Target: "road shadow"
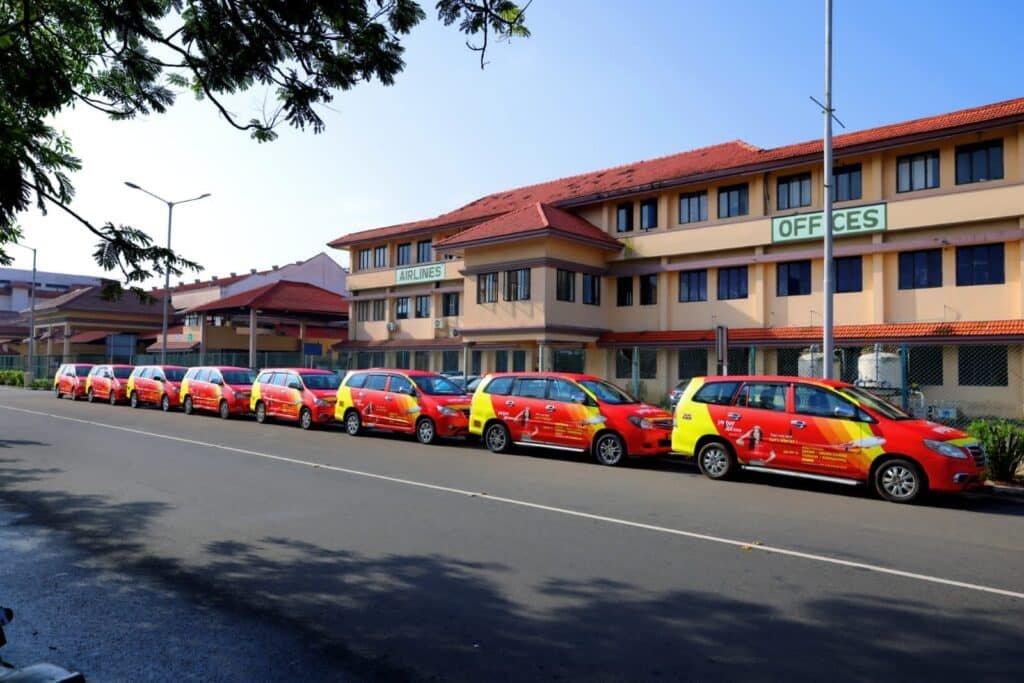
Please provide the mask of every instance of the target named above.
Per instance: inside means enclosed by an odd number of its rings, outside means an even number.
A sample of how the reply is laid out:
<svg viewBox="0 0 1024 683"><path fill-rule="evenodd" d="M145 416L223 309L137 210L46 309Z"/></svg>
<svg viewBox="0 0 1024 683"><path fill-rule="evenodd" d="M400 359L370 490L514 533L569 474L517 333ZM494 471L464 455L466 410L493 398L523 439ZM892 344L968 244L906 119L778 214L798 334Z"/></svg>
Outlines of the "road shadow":
<svg viewBox="0 0 1024 683"><path fill-rule="evenodd" d="M33 440L5 439L0 439L0 448L11 448L17 446L48 446L51 444Z"/></svg>

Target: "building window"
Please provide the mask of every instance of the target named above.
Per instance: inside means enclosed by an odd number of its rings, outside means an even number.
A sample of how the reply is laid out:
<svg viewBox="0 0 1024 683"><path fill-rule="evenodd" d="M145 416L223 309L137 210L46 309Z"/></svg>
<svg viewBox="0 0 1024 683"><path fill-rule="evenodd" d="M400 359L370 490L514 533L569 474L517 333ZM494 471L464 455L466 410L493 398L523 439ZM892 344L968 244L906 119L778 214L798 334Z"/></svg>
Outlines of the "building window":
<svg viewBox="0 0 1024 683"><path fill-rule="evenodd" d="M384 351L359 351L356 355L356 365L357 369L379 368L386 366Z"/></svg>
<svg viewBox="0 0 1024 683"><path fill-rule="evenodd" d="M396 313L395 314L396 319L407 319L409 316L409 297L400 297L395 300Z"/></svg>
<svg viewBox="0 0 1024 683"><path fill-rule="evenodd" d="M359 266L359 270L369 270L372 266L372 250L368 248L359 250L359 256L358 260Z"/></svg>
<svg viewBox="0 0 1024 683"><path fill-rule="evenodd" d="M807 295L811 293L811 260L802 260L777 264L777 296L781 297L790 296Z"/></svg>
<svg viewBox="0 0 1024 683"><path fill-rule="evenodd" d="M943 371L943 348L939 346L908 347L907 356L907 381L910 385L925 386L942 386L944 382Z"/></svg>
<svg viewBox="0 0 1024 683"><path fill-rule="evenodd" d="M482 360L482 351L477 350L473 350L470 355L470 374L479 376L481 374Z"/></svg>
<svg viewBox="0 0 1024 683"><path fill-rule="evenodd" d="M396 255L396 262L398 266L402 266L411 264L411 243L404 243L397 246Z"/></svg>
<svg viewBox="0 0 1024 683"><path fill-rule="evenodd" d="M902 156L897 159L897 192L907 192L935 188L939 187L939 151L930 151L918 154Z"/></svg>
<svg viewBox="0 0 1024 683"><path fill-rule="evenodd" d="M582 276L582 303L588 305L600 305L601 301L601 280L600 276L584 273Z"/></svg>
<svg viewBox="0 0 1024 683"><path fill-rule="evenodd" d="M442 294L442 315L446 317L454 317L459 315L460 299L460 294L456 292Z"/></svg>
<svg viewBox="0 0 1024 683"><path fill-rule="evenodd" d="M576 293L575 289L576 281L576 273L572 271L556 269L556 299L559 301L574 302L576 298Z"/></svg>
<svg viewBox="0 0 1024 683"><path fill-rule="evenodd" d="M621 307L633 305L633 280L632 276L617 277L617 306Z"/></svg>
<svg viewBox="0 0 1024 683"><path fill-rule="evenodd" d="M477 300L477 304L486 303L493 303L497 301L498 289L498 274L494 272L490 273L483 273L478 275Z"/></svg>
<svg viewBox="0 0 1024 683"><path fill-rule="evenodd" d="M720 188L718 192L718 217L721 218L740 216L748 214L748 184L741 184L733 186Z"/></svg>
<svg viewBox="0 0 1024 683"><path fill-rule="evenodd" d="M779 210L784 210L807 206L811 205L811 177L810 172L779 178L777 186L777 204Z"/></svg>
<svg viewBox="0 0 1024 683"><path fill-rule="evenodd" d="M410 369L410 351L395 351L395 368L400 369Z"/></svg>
<svg viewBox="0 0 1024 683"><path fill-rule="evenodd" d="M956 185L1002 179L1004 175L1003 162L1003 143L1001 139L969 145L957 146L956 151Z"/></svg>
<svg viewBox="0 0 1024 683"><path fill-rule="evenodd" d="M639 378L644 379L654 379L657 375L657 349L638 349ZM634 349L630 348L616 350L616 378L621 379L632 378L634 357Z"/></svg>
<svg viewBox="0 0 1024 683"><path fill-rule="evenodd" d="M425 318L430 317L431 299L430 295L417 295L415 298L415 318Z"/></svg>
<svg viewBox="0 0 1024 683"><path fill-rule="evenodd" d="M356 301L355 306L356 320L363 323L369 319L369 301Z"/></svg>
<svg viewBox="0 0 1024 683"><path fill-rule="evenodd" d="M633 205L631 202L617 205L616 218L616 230L620 233L633 231L634 227L633 216Z"/></svg>
<svg viewBox="0 0 1024 683"><path fill-rule="evenodd" d="M641 229L648 230L658 227L658 199L645 199L640 204L640 211Z"/></svg>
<svg viewBox="0 0 1024 683"><path fill-rule="evenodd" d="M447 372L452 373L460 371L460 359L461 353L457 350L447 350L442 352L442 365L441 372Z"/></svg>
<svg viewBox="0 0 1024 683"><path fill-rule="evenodd" d="M582 349L555 349L553 352L552 367L555 372L562 372L582 374L585 372L585 351Z"/></svg>
<svg viewBox="0 0 1024 683"><path fill-rule="evenodd" d="M729 347L727 354L727 358L728 370L730 374L756 374L755 370L750 363L752 357L749 347L744 346L742 347Z"/></svg>
<svg viewBox="0 0 1024 683"><path fill-rule="evenodd" d="M904 289L933 288L942 286L942 254L940 249L929 249L916 251L904 252L899 253L899 278L898 289Z"/></svg>
<svg viewBox="0 0 1024 683"><path fill-rule="evenodd" d="M781 348L776 350L776 374L782 376L799 376L799 358L801 354L801 349L797 348Z"/></svg>
<svg viewBox="0 0 1024 683"><path fill-rule="evenodd" d="M958 350L958 381L961 386L1008 386L1008 347L1004 345L981 345L977 346L960 346Z"/></svg>
<svg viewBox="0 0 1024 683"><path fill-rule="evenodd" d="M679 223L684 224L703 221L707 220L707 190L695 192L680 194L679 199Z"/></svg>
<svg viewBox="0 0 1024 683"><path fill-rule="evenodd" d="M386 299L378 299L373 301L372 302L372 319L375 321L381 321L385 319L386 307Z"/></svg>
<svg viewBox="0 0 1024 683"><path fill-rule="evenodd" d="M429 352L425 351L414 351L413 358L414 369L421 370L430 370Z"/></svg>
<svg viewBox="0 0 1024 683"><path fill-rule="evenodd" d="M647 274L639 276L640 305L657 305L657 292L658 274Z"/></svg>
<svg viewBox="0 0 1024 683"><path fill-rule="evenodd" d="M684 271L679 273L679 285L678 300L683 303L690 302L698 302L707 300L707 272L705 268L700 270Z"/></svg>
<svg viewBox="0 0 1024 683"><path fill-rule="evenodd" d="M718 268L718 300L741 299L748 297L748 277L747 266L736 266L738 267Z"/></svg>
<svg viewBox="0 0 1024 683"><path fill-rule="evenodd" d="M423 263L433 261L432 245L432 241L428 239L429 240L422 240L417 242L417 263Z"/></svg>
<svg viewBox="0 0 1024 683"><path fill-rule="evenodd" d="M504 297L506 301L525 301L530 299L530 269L518 269L505 272L505 288Z"/></svg>
<svg viewBox="0 0 1024 683"><path fill-rule="evenodd" d="M706 376L708 369L708 351L705 349L684 349L678 351L677 376L678 379L687 379L700 376Z"/></svg>
<svg viewBox="0 0 1024 683"><path fill-rule="evenodd" d="M495 353L495 372L508 372L508 351L502 350L497 350Z"/></svg>
<svg viewBox="0 0 1024 683"><path fill-rule="evenodd" d="M838 167L833 169L831 191L834 202L857 200L862 197L862 172L860 164Z"/></svg>
<svg viewBox="0 0 1024 683"><path fill-rule="evenodd" d="M373 255L373 262L374 268L384 268L388 266L387 255L387 246L379 246L374 248Z"/></svg>
<svg viewBox="0 0 1024 683"><path fill-rule="evenodd" d="M863 271L862 256L839 257L834 259L834 274L835 272L833 291L836 293L845 293L858 292L862 291L862 275Z"/></svg>
<svg viewBox="0 0 1024 683"><path fill-rule="evenodd" d="M512 372L524 372L526 369L526 350L514 350L512 354Z"/></svg>
<svg viewBox="0 0 1024 683"><path fill-rule="evenodd" d="M1001 284L1005 283L1004 260L1004 244L1000 243L959 247L956 251L956 286L964 286L994 284Z"/></svg>

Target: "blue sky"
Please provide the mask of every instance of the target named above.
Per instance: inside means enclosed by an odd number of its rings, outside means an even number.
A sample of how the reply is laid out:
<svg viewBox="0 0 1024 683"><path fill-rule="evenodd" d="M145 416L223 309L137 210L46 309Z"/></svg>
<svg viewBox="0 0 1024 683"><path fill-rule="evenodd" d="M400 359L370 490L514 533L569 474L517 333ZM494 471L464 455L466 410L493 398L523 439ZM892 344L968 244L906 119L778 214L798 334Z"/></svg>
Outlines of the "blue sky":
<svg viewBox="0 0 1024 683"><path fill-rule="evenodd" d="M680 2L676 0L535 0L529 11L530 39L492 46L484 72L457 30L437 24L425 0L429 18L407 39L407 69L389 89L373 83L339 95L323 114L328 128L322 136L282 129L277 142L259 145L221 122L211 105L183 96L170 114L117 124L88 109L68 112L56 124L70 134L86 168L74 178L79 191L74 208L95 220L134 224L165 240L166 211L161 204L122 185L128 179L172 200L210 191L213 197L175 211L174 247L207 267L203 276L287 263L326 250L325 242L349 231L433 216L493 191L739 138L765 148L821 136L821 117L808 95L821 96L823 85L823 0ZM1024 52L1018 50L1024 5L1015 1L835 1L834 104L851 130L1023 96ZM39 269L99 273L91 258L93 240L85 230L55 211L44 217L33 212L22 216L27 242L39 247ZM231 102L243 119L262 106L265 93L255 90ZM29 267L31 258L12 247L19 267Z"/></svg>

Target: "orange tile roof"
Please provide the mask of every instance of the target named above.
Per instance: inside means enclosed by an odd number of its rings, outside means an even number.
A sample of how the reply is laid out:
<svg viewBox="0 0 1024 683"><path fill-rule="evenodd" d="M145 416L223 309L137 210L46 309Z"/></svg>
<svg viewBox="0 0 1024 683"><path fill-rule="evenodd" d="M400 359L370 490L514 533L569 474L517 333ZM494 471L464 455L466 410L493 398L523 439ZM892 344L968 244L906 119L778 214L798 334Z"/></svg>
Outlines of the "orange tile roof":
<svg viewBox="0 0 1024 683"><path fill-rule="evenodd" d="M840 325L833 328L836 342L863 343L895 343L914 340L970 340L1024 338L1024 319L991 321L925 322L857 325ZM714 344L715 330L682 330L677 331L625 332L605 333L598 341L599 345L607 346L693 344L703 343ZM730 343L815 343L821 341L822 331L821 327L778 327L774 328L730 328L728 334Z"/></svg>
<svg viewBox="0 0 1024 683"><path fill-rule="evenodd" d="M348 311L348 302L338 294L307 283L282 280L197 306L188 310L193 312L212 311L255 307L266 311L300 313L327 314L336 314L339 318Z"/></svg>
<svg viewBox="0 0 1024 683"><path fill-rule="evenodd" d="M496 241L505 241L538 236L559 235L574 239L588 241L607 249L620 250L623 244L584 219L552 206L538 202L481 223L437 243L433 246L441 250Z"/></svg>
<svg viewBox="0 0 1024 683"><path fill-rule="evenodd" d="M461 229L535 203L559 204L605 194L638 192L655 183L671 182L681 184L689 179L712 173L741 172L760 165L778 164L821 153L822 140L815 140L764 150L740 139L694 150L567 177L487 195L453 211L428 219L349 233L330 242L329 246L343 248L360 243L445 227ZM859 147L895 142L917 135L934 134L982 124L992 126L1024 118L1024 97L1012 100L834 136L833 144L838 156L856 151Z"/></svg>

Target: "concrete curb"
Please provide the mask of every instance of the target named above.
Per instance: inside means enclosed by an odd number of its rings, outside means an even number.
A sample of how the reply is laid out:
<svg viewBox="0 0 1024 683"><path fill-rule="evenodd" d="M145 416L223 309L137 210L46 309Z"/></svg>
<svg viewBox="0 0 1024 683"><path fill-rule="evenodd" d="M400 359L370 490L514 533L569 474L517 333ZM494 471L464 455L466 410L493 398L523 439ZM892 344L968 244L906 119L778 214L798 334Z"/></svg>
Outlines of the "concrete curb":
<svg viewBox="0 0 1024 683"><path fill-rule="evenodd" d="M993 495L1013 497L1024 499L1024 486L1021 487L1001 485L988 481L984 487L983 491Z"/></svg>

